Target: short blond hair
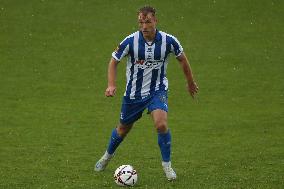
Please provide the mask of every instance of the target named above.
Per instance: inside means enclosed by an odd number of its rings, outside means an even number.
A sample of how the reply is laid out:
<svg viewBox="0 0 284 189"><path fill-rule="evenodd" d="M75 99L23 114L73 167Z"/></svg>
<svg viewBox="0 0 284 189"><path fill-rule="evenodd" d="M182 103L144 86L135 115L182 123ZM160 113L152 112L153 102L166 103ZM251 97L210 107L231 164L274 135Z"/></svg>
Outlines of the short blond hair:
<svg viewBox="0 0 284 189"><path fill-rule="evenodd" d="M156 12L155 8L150 6L145 6L143 7L138 10L138 14L142 13L142 14L146 16L149 12L150 13L154 16L155 16Z"/></svg>

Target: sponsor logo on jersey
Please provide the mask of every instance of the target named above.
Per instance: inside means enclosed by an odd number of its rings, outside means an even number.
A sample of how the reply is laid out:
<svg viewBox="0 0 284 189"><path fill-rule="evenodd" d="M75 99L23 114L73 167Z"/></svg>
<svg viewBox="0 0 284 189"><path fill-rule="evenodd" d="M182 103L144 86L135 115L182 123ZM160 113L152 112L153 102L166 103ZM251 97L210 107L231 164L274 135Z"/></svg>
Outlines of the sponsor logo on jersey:
<svg viewBox="0 0 284 189"><path fill-rule="evenodd" d="M158 68L162 65L163 61L164 60L136 60L135 63L136 66L137 64L138 68L145 69L153 69Z"/></svg>

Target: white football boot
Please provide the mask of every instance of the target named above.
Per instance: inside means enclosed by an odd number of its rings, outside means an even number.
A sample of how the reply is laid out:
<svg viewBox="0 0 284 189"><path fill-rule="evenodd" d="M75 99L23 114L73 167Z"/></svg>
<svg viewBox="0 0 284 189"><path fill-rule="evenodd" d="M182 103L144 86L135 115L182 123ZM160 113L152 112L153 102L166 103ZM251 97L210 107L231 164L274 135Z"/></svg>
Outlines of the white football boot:
<svg viewBox="0 0 284 189"><path fill-rule="evenodd" d="M96 164L94 170L98 172L103 171L106 167L111 159L114 155L115 154L108 154L107 150L105 153L101 158Z"/></svg>
<svg viewBox="0 0 284 189"><path fill-rule="evenodd" d="M171 166L171 162L162 162L163 169L165 173L167 178L169 181L176 180L177 176L175 172Z"/></svg>

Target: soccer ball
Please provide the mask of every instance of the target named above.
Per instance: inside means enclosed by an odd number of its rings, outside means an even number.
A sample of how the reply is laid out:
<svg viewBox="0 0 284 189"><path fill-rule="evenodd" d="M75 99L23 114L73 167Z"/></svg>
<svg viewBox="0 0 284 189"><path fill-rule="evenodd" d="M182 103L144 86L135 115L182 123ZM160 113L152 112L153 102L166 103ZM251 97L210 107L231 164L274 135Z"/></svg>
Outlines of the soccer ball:
<svg viewBox="0 0 284 189"><path fill-rule="evenodd" d="M138 179L136 170L130 165L121 165L121 166L117 168L114 174L114 179L117 185L122 186L134 186Z"/></svg>

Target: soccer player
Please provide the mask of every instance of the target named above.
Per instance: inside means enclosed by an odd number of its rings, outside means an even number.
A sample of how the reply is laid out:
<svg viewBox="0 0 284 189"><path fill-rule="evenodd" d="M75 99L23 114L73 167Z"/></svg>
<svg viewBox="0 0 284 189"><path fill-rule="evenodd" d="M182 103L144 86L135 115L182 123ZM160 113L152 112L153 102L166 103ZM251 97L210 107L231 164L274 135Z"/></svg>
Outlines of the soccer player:
<svg viewBox="0 0 284 189"><path fill-rule="evenodd" d="M131 129L136 121L142 117L143 111L147 108L153 119L158 135L158 143L160 148L162 159L162 166L168 180L173 180L177 178L176 174L171 165L171 134L167 124L167 119L168 105L167 100L168 82L166 75L168 60L170 53L173 53L180 64L186 78L188 91L192 97L197 93L198 87L193 78L193 75L187 58L179 41L175 37L171 35L156 29L157 21L154 7L146 6L138 10L138 17L139 31L128 36L121 42L116 51L112 53L112 57L108 67L108 85L105 94L108 98L115 96L116 90L116 78L117 66L123 57L127 56L127 70L126 68L127 81L121 109L120 122L114 130L113 128L107 150L95 166L95 171L103 171L113 156L115 151Z"/></svg>

